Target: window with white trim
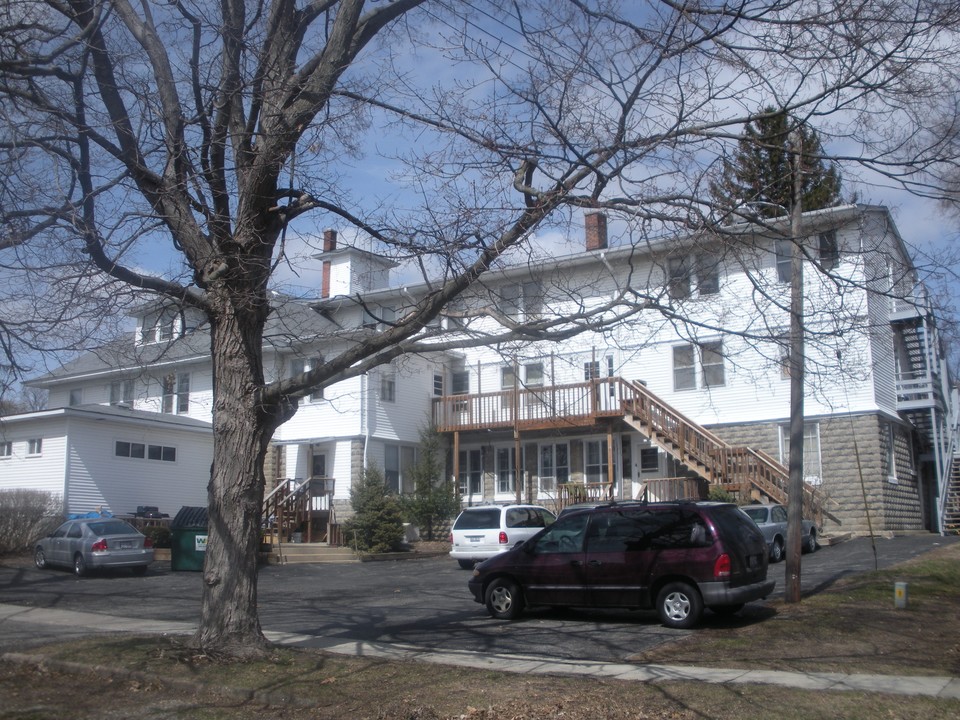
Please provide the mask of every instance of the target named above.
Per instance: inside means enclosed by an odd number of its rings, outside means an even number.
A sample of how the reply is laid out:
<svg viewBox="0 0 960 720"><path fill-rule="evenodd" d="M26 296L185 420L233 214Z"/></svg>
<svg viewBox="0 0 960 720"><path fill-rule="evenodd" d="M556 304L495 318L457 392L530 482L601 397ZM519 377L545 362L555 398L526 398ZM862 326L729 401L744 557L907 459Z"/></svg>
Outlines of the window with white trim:
<svg viewBox="0 0 960 720"><path fill-rule="evenodd" d="M123 405L132 406L134 393L134 381L131 379L117 381L111 382L109 391L110 395L110 405Z"/></svg>
<svg viewBox="0 0 960 720"><path fill-rule="evenodd" d="M509 284L501 288L499 300L501 312L509 318L518 321L535 319L543 310L543 294L541 284L537 281L528 281L528 282Z"/></svg>
<svg viewBox="0 0 960 720"><path fill-rule="evenodd" d="M27 457L34 457L42 455L43 438L30 438L27 443Z"/></svg>
<svg viewBox="0 0 960 720"><path fill-rule="evenodd" d="M287 362L287 377L292 378L310 370L314 369L324 362L322 355L310 359L300 358L290 358ZM316 402L324 399L324 389L320 388L313 391L307 398L312 402Z"/></svg>
<svg viewBox="0 0 960 720"><path fill-rule="evenodd" d="M692 389L696 389L696 377L695 354L694 347L691 343L672 347L673 357L673 365L674 391Z"/></svg>
<svg viewBox="0 0 960 720"><path fill-rule="evenodd" d="M793 247L794 243L788 239L779 239L775 241L775 248L777 275L778 281L782 283L791 283L792 270L791 268Z"/></svg>
<svg viewBox="0 0 960 720"><path fill-rule="evenodd" d="M165 376L162 380L162 413L186 414L189 410L190 394L190 373L178 373Z"/></svg>
<svg viewBox="0 0 960 720"><path fill-rule="evenodd" d="M69 406L73 407L78 406L83 404L83 388L74 388L70 390L69 397Z"/></svg>
<svg viewBox="0 0 960 720"><path fill-rule="evenodd" d="M142 443L138 442L115 441L115 456L133 459L145 459L153 461L176 462L177 451L176 447Z"/></svg>
<svg viewBox="0 0 960 720"><path fill-rule="evenodd" d="M147 343L152 343L161 342L172 339L175 335L179 322L179 313L177 309L170 307L163 309L156 315L149 319L145 319L142 335L142 342Z"/></svg>
<svg viewBox="0 0 960 720"><path fill-rule="evenodd" d="M384 444L384 471L385 483L388 490L397 494L412 494L415 490L412 468L416 463L416 448L412 446L389 444Z"/></svg>
<svg viewBox="0 0 960 720"><path fill-rule="evenodd" d="M0 441L0 459L8 459L12 457L13 442L9 441Z"/></svg>
<svg viewBox="0 0 960 720"><path fill-rule="evenodd" d="M840 257L839 245L837 239L836 231L832 230L820 234L818 240L818 254L821 267L825 270L831 270L837 267Z"/></svg>
<svg viewBox="0 0 960 720"><path fill-rule="evenodd" d="M690 297L691 293L691 285L692 275L688 256L677 256L668 258L668 281L667 285L668 295L671 299L684 299Z"/></svg>
<svg viewBox="0 0 960 720"><path fill-rule="evenodd" d="M699 253L696 257L695 264L696 284L698 296L702 297L719 293L720 285L720 257L714 253L705 253Z"/></svg>
<svg viewBox="0 0 960 720"><path fill-rule="evenodd" d="M607 445L605 440L589 440L584 442L584 472L585 482L590 483L599 483L608 482L608 472L609 464L607 454Z"/></svg>
<svg viewBox="0 0 960 720"><path fill-rule="evenodd" d="M381 402L392 403L396 402L396 372L391 368L383 367L380 372L380 398Z"/></svg>
<svg viewBox="0 0 960 720"><path fill-rule="evenodd" d="M702 382L704 388L725 386L725 374L722 342L716 341L701 344L700 348L702 377Z"/></svg>
<svg viewBox="0 0 960 720"><path fill-rule="evenodd" d="M539 445L539 491L545 493L556 493L557 485L569 482L570 477L569 454L569 447L567 443L552 443Z"/></svg>
<svg viewBox="0 0 960 720"><path fill-rule="evenodd" d="M496 449L496 466L495 470L497 479L497 494L510 494L515 493L516 487L516 452L514 447L504 447Z"/></svg>
<svg viewBox="0 0 960 720"><path fill-rule="evenodd" d="M819 422L804 422L804 431L803 469L805 482L812 484L820 484L822 477L821 452L820 447ZM790 444L790 429L789 424L783 424L779 426L780 432L780 463L789 468Z"/></svg>
<svg viewBox="0 0 960 720"><path fill-rule="evenodd" d="M469 450L460 450L458 455L459 473L458 481L460 495L466 497L483 497L483 475L482 452L478 448Z"/></svg>

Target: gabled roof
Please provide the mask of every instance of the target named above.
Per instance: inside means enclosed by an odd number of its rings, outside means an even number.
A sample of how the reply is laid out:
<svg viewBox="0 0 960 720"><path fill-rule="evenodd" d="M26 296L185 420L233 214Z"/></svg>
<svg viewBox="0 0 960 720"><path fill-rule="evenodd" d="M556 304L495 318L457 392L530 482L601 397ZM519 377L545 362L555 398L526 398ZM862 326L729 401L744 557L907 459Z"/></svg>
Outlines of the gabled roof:
<svg viewBox="0 0 960 720"><path fill-rule="evenodd" d="M100 420L118 420L128 424L149 425L153 427L210 432L212 427L211 423L189 417L166 413L140 411L118 406L102 405L81 405L4 416L3 421L5 425L62 417L93 421Z"/></svg>

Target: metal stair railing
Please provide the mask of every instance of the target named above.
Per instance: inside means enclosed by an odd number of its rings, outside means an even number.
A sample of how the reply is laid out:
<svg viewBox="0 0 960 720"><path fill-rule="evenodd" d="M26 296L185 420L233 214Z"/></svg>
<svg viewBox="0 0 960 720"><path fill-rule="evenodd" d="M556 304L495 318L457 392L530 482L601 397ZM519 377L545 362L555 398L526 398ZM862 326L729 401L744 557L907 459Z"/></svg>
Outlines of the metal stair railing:
<svg viewBox="0 0 960 720"><path fill-rule="evenodd" d="M954 472L959 458L956 453L960 450L958 439L960 432L960 413L952 424L950 432L950 441L947 452L944 457L943 475L940 480L940 491L938 513L939 529L941 535L945 534L948 513L952 503L960 505L960 487L954 477Z"/></svg>

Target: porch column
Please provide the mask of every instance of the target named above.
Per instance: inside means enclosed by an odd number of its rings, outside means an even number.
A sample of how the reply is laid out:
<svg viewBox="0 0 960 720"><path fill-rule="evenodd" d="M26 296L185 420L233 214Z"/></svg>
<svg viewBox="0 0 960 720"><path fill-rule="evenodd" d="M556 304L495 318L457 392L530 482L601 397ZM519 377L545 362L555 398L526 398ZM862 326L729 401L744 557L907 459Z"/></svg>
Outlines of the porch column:
<svg viewBox="0 0 960 720"><path fill-rule="evenodd" d="M609 484L607 493L608 499L612 498L613 489L615 480L615 468L614 447L613 424L608 425L607 438L608 477L607 479Z"/></svg>
<svg viewBox="0 0 960 720"><path fill-rule="evenodd" d="M459 465L459 431L455 431L453 438L453 479L456 497L459 505L462 502L459 485L459 476L460 472Z"/></svg>

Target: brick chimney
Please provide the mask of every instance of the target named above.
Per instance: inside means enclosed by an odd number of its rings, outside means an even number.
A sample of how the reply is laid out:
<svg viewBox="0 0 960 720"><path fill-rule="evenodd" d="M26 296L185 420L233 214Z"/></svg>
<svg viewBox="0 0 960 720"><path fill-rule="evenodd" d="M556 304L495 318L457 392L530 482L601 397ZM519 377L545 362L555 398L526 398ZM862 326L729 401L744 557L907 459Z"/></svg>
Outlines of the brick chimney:
<svg viewBox="0 0 960 720"><path fill-rule="evenodd" d="M607 248L607 220L606 215L599 211L589 213L584 215L585 225L586 251L602 250Z"/></svg>
<svg viewBox="0 0 960 720"><path fill-rule="evenodd" d="M321 298L328 298L330 295L330 287L331 265L331 261L327 260L323 261L322 270L322 277Z"/></svg>
<svg viewBox="0 0 960 720"><path fill-rule="evenodd" d="M329 252L337 249L337 231L332 229L325 229L323 235L323 252Z"/></svg>

